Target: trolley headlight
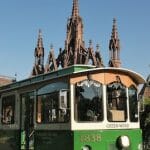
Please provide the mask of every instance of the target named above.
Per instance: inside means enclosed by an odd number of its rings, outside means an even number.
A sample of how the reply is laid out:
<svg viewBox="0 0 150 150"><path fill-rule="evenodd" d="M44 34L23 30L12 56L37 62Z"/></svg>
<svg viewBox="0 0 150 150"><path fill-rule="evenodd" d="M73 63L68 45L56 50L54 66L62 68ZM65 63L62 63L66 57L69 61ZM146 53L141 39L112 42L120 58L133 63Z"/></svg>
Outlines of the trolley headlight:
<svg viewBox="0 0 150 150"><path fill-rule="evenodd" d="M86 145L82 147L82 150L92 150L90 146Z"/></svg>
<svg viewBox="0 0 150 150"><path fill-rule="evenodd" d="M130 145L130 141L128 136L122 135L124 136L120 136L117 141L118 146L122 148L128 148Z"/></svg>

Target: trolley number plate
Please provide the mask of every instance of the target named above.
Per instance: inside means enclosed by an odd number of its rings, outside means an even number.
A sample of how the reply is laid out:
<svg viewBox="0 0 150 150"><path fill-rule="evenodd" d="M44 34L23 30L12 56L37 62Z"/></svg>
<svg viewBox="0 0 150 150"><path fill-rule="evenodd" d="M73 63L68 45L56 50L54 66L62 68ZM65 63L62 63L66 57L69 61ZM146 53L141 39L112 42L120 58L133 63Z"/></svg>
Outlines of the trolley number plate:
<svg viewBox="0 0 150 150"><path fill-rule="evenodd" d="M100 142L101 140L101 135L97 134L88 134L86 135L80 135L80 142Z"/></svg>

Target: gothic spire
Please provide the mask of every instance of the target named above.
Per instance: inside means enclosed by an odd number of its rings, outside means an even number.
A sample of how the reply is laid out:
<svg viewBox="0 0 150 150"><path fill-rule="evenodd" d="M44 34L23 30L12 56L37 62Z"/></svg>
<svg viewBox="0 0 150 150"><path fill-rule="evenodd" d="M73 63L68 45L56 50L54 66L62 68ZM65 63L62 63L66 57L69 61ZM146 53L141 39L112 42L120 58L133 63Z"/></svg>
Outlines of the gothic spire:
<svg viewBox="0 0 150 150"><path fill-rule="evenodd" d="M43 47L43 45L42 32L40 28L39 31L38 38L37 47Z"/></svg>
<svg viewBox="0 0 150 150"><path fill-rule="evenodd" d="M117 27L116 23L116 19L114 17L113 22L112 33L111 38L109 42L110 57L109 66L112 67L120 67L121 62L120 61L120 41L118 37Z"/></svg>
<svg viewBox="0 0 150 150"><path fill-rule="evenodd" d="M72 13L72 17L76 17L79 16L79 11L78 0L73 0L73 6Z"/></svg>
<svg viewBox="0 0 150 150"><path fill-rule="evenodd" d="M35 62L32 72L32 76L40 74L43 74L44 72L44 49L43 45L42 32L40 29L38 35L37 45L35 49L34 55L35 57Z"/></svg>
<svg viewBox="0 0 150 150"><path fill-rule="evenodd" d="M86 51L84 44L83 35L83 24L82 19L79 15L79 11L78 0L73 0L73 4L72 13L71 17L68 19L67 28L67 34L65 42L65 50L64 55L65 61L63 63L66 67L75 64L82 64L85 58L84 54Z"/></svg>
<svg viewBox="0 0 150 150"><path fill-rule="evenodd" d="M98 43L96 46L96 49L95 54L97 65L97 67L104 67L103 61L101 55L100 51L100 47Z"/></svg>
<svg viewBox="0 0 150 150"><path fill-rule="evenodd" d="M45 67L45 73L53 71L56 71L57 69L57 65L54 53L54 49L52 43L50 46L50 51L48 57L47 63Z"/></svg>

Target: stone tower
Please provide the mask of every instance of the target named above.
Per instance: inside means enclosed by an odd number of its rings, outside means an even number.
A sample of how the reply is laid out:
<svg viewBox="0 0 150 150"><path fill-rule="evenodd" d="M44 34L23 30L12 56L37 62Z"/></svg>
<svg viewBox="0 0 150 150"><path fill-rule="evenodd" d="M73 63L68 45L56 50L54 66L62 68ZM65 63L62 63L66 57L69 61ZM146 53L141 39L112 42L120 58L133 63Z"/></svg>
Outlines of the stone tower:
<svg viewBox="0 0 150 150"><path fill-rule="evenodd" d="M85 60L85 58L84 51L86 54L86 51L83 38L83 23L82 19L79 14L79 11L78 0L73 0L73 4L72 13L71 17L68 19L67 28L67 34L65 42L66 57L65 61L66 61L65 63L67 66L73 64L83 64Z"/></svg>
<svg viewBox="0 0 150 150"><path fill-rule="evenodd" d="M117 68L121 66L120 55L120 41L118 37L117 27L116 23L116 19L113 19L113 25L111 38L109 42L109 47L110 55L109 66L112 67L117 67Z"/></svg>
<svg viewBox="0 0 150 150"><path fill-rule="evenodd" d="M87 49L85 46L85 45L83 37L83 23L82 19L79 14L79 7L78 0L73 0L72 14L67 23L67 34L65 42L65 49L64 51L60 50L60 53L57 60L57 64L60 64L61 62L61 66L65 68L65 67L76 64L88 64L90 59L92 61L92 65L96 66L97 67L102 67L103 65L102 59L100 54L98 50L95 52L92 46L92 44L91 43Z"/></svg>
<svg viewBox="0 0 150 150"><path fill-rule="evenodd" d="M48 56L47 62L44 69L44 50L42 37L41 30L39 30L39 32L37 46L35 49L35 63L32 72L32 76L33 76L53 71L55 71L59 68L65 68L72 65L78 64L89 65L93 65L97 67L104 67L101 55L100 54L99 46L97 45L96 51L95 52L92 43L91 39L88 46L90 47L85 48L85 43L83 37L83 23L82 19L79 14L79 7L78 0L73 0L72 11L72 13L67 23L67 29L65 43L65 48L63 49L60 48L57 58L55 58L54 51L53 47L52 46Z"/></svg>

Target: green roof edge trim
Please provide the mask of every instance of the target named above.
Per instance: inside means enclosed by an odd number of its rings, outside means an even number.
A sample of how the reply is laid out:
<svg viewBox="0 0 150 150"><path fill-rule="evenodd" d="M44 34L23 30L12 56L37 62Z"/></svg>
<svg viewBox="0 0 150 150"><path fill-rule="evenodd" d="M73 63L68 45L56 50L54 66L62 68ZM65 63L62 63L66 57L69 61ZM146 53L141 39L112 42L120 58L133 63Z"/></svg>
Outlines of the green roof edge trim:
<svg viewBox="0 0 150 150"><path fill-rule="evenodd" d="M17 81L13 83L3 86L0 87L0 92L6 89L11 89L25 86L36 83L43 81L49 80L55 78L59 77L64 76L78 72L91 69L95 68L95 66L87 65L74 65L69 67L61 69L60 69L56 71L48 72L50 73L43 74L29 78L19 81Z"/></svg>

